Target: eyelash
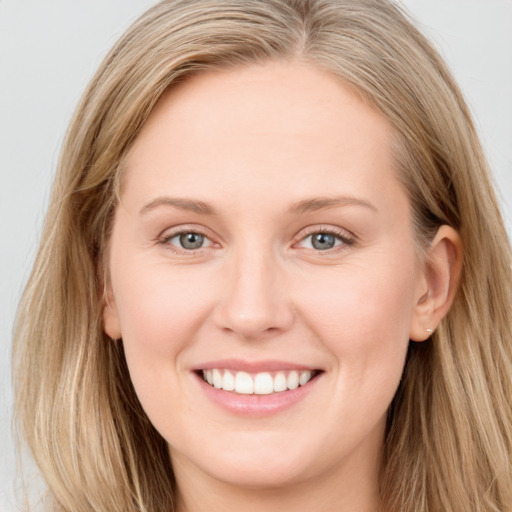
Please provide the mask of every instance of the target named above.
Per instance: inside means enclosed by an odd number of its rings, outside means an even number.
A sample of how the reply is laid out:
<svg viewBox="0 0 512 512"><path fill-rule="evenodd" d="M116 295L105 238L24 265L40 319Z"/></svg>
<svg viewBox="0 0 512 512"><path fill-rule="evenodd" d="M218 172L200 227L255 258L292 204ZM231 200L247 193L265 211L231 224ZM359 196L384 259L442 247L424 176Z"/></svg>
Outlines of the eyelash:
<svg viewBox="0 0 512 512"><path fill-rule="evenodd" d="M355 237L347 232L330 227L315 227L303 234L299 240L293 244L294 246L304 241L311 236L318 234L330 235L342 242L341 243L323 251L318 249L307 249L314 251L315 253L328 255L340 251L347 247L353 246L356 242ZM182 235L191 234L196 234L202 236L213 244L206 233L199 228L195 228L188 229L183 229L166 235L158 242L166 247L166 249L176 254L190 256L194 256L201 252L206 247L200 247L196 249L174 248L177 247L170 243L171 240Z"/></svg>
<svg viewBox="0 0 512 512"><path fill-rule="evenodd" d="M314 235L319 234L328 235L332 236L342 243L327 250L309 249L321 255L329 255L345 249L355 244L356 240L354 236L346 231L339 230L331 227L315 227L307 230L305 234L301 236L300 240L295 244L303 242L308 238Z"/></svg>
<svg viewBox="0 0 512 512"><path fill-rule="evenodd" d="M204 249L204 246L197 249L190 249L178 248L170 243L171 240L182 235L191 234L196 234L202 236L213 244L210 240L205 232L199 228L194 227L190 229L181 229L178 231L172 232L164 236L159 243L165 246L165 248L173 253L180 255L188 256L192 256L196 255Z"/></svg>

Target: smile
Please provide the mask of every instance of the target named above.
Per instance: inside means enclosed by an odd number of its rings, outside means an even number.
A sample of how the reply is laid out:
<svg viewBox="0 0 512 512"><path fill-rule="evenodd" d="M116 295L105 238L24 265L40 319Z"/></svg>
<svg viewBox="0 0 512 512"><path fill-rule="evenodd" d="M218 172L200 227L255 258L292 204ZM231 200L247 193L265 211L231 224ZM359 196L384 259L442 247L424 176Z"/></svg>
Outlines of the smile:
<svg viewBox="0 0 512 512"><path fill-rule="evenodd" d="M200 374L205 382L214 388L232 392L243 395L266 395L293 390L305 385L318 374L318 372L309 370L299 371L295 370L271 372L262 372L253 374L243 371L234 371L226 369L209 369L207 370L202 370Z"/></svg>

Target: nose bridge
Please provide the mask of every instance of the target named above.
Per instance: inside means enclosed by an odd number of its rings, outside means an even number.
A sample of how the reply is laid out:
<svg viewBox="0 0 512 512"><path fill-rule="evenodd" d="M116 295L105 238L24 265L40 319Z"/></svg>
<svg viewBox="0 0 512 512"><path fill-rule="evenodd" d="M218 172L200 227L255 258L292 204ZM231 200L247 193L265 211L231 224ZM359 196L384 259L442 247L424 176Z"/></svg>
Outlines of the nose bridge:
<svg viewBox="0 0 512 512"><path fill-rule="evenodd" d="M248 242L233 250L230 259L226 262L227 270L225 274L227 280L225 298L219 306L218 322L220 327L235 332L243 338L253 338L274 332L286 330L293 320L293 311L283 283L283 270L276 254L271 247Z"/></svg>

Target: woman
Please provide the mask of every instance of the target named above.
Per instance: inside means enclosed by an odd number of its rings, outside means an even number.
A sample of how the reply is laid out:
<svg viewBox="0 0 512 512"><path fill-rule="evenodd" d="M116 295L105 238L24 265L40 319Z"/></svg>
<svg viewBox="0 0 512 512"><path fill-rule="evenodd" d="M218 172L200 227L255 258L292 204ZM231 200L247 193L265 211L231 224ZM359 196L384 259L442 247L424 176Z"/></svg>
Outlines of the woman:
<svg viewBox="0 0 512 512"><path fill-rule="evenodd" d="M50 510L263 510L504 511L512 507L511 467L511 252L468 109L440 57L394 5L382 1L272 0L264 2L171 1L155 5L128 31L105 60L79 106L64 145L40 252L19 312L15 350L18 422L50 487Z"/></svg>

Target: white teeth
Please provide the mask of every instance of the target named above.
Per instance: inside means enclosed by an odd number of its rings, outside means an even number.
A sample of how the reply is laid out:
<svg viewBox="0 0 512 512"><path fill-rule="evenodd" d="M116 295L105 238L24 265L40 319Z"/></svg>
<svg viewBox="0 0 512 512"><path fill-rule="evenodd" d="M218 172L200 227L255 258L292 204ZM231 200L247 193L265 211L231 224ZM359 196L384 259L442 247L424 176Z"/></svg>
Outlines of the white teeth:
<svg viewBox="0 0 512 512"><path fill-rule="evenodd" d="M299 386L303 386L309 382L314 375L312 371L307 370L300 372L294 370L277 372L274 376L268 372L263 372L252 375L244 371L234 372L228 370L212 369L202 371L204 380L213 387L227 391L233 391L240 394L252 394L263 395L297 389Z"/></svg>
<svg viewBox="0 0 512 512"><path fill-rule="evenodd" d="M302 371L299 377L299 383L301 386L306 384L311 378L312 375L310 371L304 371L303 373Z"/></svg>
<svg viewBox="0 0 512 512"><path fill-rule="evenodd" d="M235 388L235 379L231 372L229 371L225 371L224 374L222 384L222 389L223 389L227 391L233 391Z"/></svg>
<svg viewBox="0 0 512 512"><path fill-rule="evenodd" d="M212 372L213 386L218 389L222 388L223 381L223 377L218 369L214 369Z"/></svg>
<svg viewBox="0 0 512 512"><path fill-rule="evenodd" d="M296 389L299 385L299 375L297 371L291 371L288 376L287 381L287 387L291 390L292 390Z"/></svg>
<svg viewBox="0 0 512 512"><path fill-rule="evenodd" d="M282 372L278 372L280 373L277 373L274 379L274 391L277 392L281 392L287 390L287 380L286 375Z"/></svg>
<svg viewBox="0 0 512 512"><path fill-rule="evenodd" d="M254 383L252 378L249 373L243 372L237 372L235 379L235 391L240 394L253 394L254 390Z"/></svg>
<svg viewBox="0 0 512 512"><path fill-rule="evenodd" d="M254 382L254 393L256 394L263 395L272 393L274 390L274 383L272 377L269 373L260 373L255 376Z"/></svg>

